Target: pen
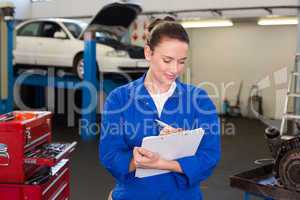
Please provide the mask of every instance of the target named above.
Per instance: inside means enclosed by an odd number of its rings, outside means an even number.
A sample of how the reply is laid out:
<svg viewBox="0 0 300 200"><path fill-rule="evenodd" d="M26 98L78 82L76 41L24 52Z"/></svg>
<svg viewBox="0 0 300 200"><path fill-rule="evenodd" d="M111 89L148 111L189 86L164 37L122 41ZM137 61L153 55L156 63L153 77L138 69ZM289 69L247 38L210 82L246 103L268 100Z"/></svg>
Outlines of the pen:
<svg viewBox="0 0 300 200"><path fill-rule="evenodd" d="M154 120L159 124L157 125L159 125L163 128L169 126L171 126L157 119Z"/></svg>

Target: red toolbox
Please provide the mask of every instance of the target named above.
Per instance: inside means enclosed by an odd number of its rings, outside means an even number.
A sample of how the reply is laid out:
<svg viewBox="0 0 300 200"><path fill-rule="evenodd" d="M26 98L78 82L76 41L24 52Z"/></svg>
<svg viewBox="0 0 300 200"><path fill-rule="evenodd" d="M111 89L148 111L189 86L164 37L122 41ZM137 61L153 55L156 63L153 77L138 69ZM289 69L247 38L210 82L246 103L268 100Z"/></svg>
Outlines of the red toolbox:
<svg viewBox="0 0 300 200"><path fill-rule="evenodd" d="M58 199L69 199L69 185L70 175L69 162L68 158L70 154L75 148L77 142L69 143L51 143L51 112L46 112L15 111L0 116L0 200L19 200Z"/></svg>

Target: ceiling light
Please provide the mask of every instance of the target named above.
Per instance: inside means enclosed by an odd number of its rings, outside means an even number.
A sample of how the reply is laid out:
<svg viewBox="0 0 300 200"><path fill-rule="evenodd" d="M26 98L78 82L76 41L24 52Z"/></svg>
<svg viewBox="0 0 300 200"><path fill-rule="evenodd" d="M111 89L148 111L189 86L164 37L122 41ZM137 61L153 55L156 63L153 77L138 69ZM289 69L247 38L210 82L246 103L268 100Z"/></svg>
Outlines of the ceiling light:
<svg viewBox="0 0 300 200"><path fill-rule="evenodd" d="M258 21L258 25L294 25L298 24L298 18L296 17L267 17L263 18L260 18Z"/></svg>
<svg viewBox="0 0 300 200"><path fill-rule="evenodd" d="M233 26L233 22L231 20L225 19L209 19L205 20L200 20L182 21L181 23L184 28L196 28L213 27L224 27Z"/></svg>

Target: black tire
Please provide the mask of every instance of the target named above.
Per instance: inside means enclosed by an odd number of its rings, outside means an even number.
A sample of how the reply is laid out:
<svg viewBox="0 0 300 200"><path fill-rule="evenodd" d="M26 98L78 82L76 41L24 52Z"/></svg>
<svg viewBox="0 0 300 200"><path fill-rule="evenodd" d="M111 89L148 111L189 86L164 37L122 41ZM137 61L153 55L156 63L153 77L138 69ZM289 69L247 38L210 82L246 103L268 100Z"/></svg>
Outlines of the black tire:
<svg viewBox="0 0 300 200"><path fill-rule="evenodd" d="M85 79L84 78L83 75L84 77L84 64L83 53L81 53L77 55L74 61L73 66L73 73L81 80ZM98 63L96 63L96 70L97 80L99 80L99 72Z"/></svg>
<svg viewBox="0 0 300 200"><path fill-rule="evenodd" d="M73 63L73 70L72 70L75 75L81 80L83 80L84 69L84 65L83 54L81 53L82 54L78 54L75 58L74 62Z"/></svg>

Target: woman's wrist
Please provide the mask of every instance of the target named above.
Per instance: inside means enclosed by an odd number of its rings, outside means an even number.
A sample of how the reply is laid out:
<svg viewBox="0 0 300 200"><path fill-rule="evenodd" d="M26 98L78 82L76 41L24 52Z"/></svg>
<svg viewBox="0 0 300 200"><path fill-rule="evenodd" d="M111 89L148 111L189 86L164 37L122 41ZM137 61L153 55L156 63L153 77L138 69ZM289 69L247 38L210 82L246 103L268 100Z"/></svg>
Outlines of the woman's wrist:
<svg viewBox="0 0 300 200"><path fill-rule="evenodd" d="M129 172L131 172L136 170L136 166L134 160L133 158L129 164Z"/></svg>
<svg viewBox="0 0 300 200"><path fill-rule="evenodd" d="M163 165L164 170L168 170L174 172L181 173L183 172L180 165L178 161L174 160L163 160L164 164Z"/></svg>

